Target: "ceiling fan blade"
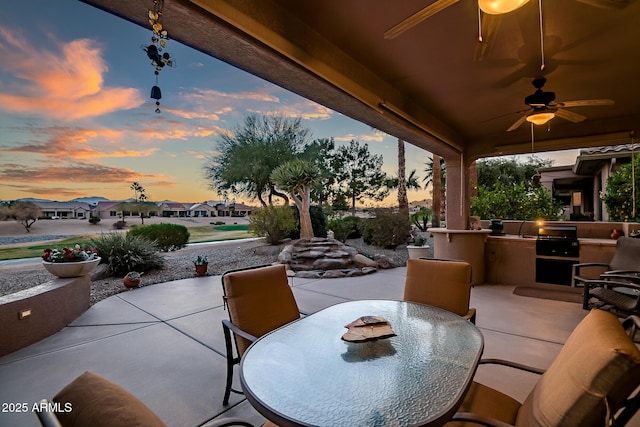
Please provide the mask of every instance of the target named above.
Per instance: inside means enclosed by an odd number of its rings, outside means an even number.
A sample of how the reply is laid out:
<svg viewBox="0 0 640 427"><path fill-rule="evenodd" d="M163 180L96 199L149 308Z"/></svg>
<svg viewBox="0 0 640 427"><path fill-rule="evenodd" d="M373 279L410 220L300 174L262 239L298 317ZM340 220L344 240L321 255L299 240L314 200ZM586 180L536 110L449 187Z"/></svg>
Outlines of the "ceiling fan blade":
<svg viewBox="0 0 640 427"><path fill-rule="evenodd" d="M609 99L592 99L590 100L579 100L559 102L558 101L557 105L563 107L571 107L592 106L604 106L616 104L613 100Z"/></svg>
<svg viewBox="0 0 640 427"><path fill-rule="evenodd" d="M558 108L556 112L555 110L555 115L559 117L563 118L569 121L576 123L584 121L586 118L585 116L578 114L569 110L561 109L563 108Z"/></svg>
<svg viewBox="0 0 640 427"><path fill-rule="evenodd" d="M384 33L384 39L392 39L394 38L430 17L446 8L458 2L460 0L436 0L435 2L410 16Z"/></svg>
<svg viewBox="0 0 640 427"><path fill-rule="evenodd" d="M527 115L524 115L521 117L507 129L507 132L513 131L519 127L526 121Z"/></svg>

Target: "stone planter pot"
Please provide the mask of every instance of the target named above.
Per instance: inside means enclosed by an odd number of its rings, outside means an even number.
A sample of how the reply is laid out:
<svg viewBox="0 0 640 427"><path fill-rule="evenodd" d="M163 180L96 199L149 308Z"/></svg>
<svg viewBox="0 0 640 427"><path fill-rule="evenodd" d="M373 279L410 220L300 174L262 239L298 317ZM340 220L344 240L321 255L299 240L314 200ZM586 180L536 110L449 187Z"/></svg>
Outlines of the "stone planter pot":
<svg viewBox="0 0 640 427"><path fill-rule="evenodd" d="M415 259L418 258L426 258L428 257L428 253L430 246L426 245L423 246L407 245L408 254L409 258Z"/></svg>
<svg viewBox="0 0 640 427"><path fill-rule="evenodd" d="M195 265L196 274L199 276L203 276L207 274L208 266L208 264L202 264L198 265Z"/></svg>
<svg viewBox="0 0 640 427"><path fill-rule="evenodd" d="M85 261L56 263L41 261L46 270L52 274L60 278L79 277L87 275L100 263L101 257L94 258L96 259Z"/></svg>

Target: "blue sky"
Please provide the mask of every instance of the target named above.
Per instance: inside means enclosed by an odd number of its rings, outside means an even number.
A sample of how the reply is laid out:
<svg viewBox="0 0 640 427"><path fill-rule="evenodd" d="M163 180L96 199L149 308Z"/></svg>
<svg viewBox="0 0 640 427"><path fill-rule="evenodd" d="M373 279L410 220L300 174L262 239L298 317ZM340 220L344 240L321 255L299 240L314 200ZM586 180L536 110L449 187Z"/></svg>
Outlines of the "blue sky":
<svg viewBox="0 0 640 427"><path fill-rule="evenodd" d="M352 138L368 143L371 153L384 155L384 172L396 175L397 138L373 131L370 127L303 98L209 56L170 40L166 49L176 61L176 68L165 67L159 74L159 85L162 89L161 114L154 113L154 101L148 97L155 82L154 69L141 47L150 43L151 29L140 27L75 0L22 0L2 3L0 12L0 200L34 197L62 201L84 196L101 196L114 199L131 197L130 184L135 181L144 187L150 199L196 202L221 198L207 186L202 170L206 156L214 152L216 132L230 130L248 115L277 113L301 117L316 139L332 137L339 143L348 143ZM406 143L407 174L414 168L422 179L425 160L431 154ZM410 201L429 197L429 191L409 192ZM555 164L572 163L576 153L572 153ZM235 200L252 203L242 195ZM385 201L392 203L395 195Z"/></svg>

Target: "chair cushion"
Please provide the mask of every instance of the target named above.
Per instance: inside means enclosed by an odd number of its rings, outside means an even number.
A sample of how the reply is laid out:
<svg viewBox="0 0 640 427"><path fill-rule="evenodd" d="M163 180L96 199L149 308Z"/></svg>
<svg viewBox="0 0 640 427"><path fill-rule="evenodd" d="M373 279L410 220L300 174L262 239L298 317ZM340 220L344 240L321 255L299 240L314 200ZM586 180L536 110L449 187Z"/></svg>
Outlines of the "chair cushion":
<svg viewBox="0 0 640 427"><path fill-rule="evenodd" d="M406 280L403 300L435 306L462 316L466 315L469 309L471 278L471 265L465 262L410 259L407 262Z"/></svg>
<svg viewBox="0 0 640 427"><path fill-rule="evenodd" d="M639 271L638 259L640 259L640 239L624 237L619 237L616 243L616 252L609 265L609 270L624 270Z"/></svg>
<svg viewBox="0 0 640 427"><path fill-rule="evenodd" d="M496 390L473 381L463 401L457 412L469 412L498 420L512 425L515 424L516 416L521 404L511 397ZM445 427L467 427L476 426L479 424L464 422L456 422L445 423Z"/></svg>
<svg viewBox="0 0 640 427"><path fill-rule="evenodd" d="M585 427L605 425L607 405L614 414L623 401L640 383L640 352L625 332L616 316L610 313L599 310L592 310L575 329L550 367L541 378L523 404L517 418L516 427L541 426Z"/></svg>
<svg viewBox="0 0 640 427"><path fill-rule="evenodd" d="M299 310L289 284L285 265L270 266L235 272L223 276L223 280L229 313L230 320L234 325L256 337L261 336L300 317ZM237 336L237 343L238 350L241 356L251 343L247 340Z"/></svg>
<svg viewBox="0 0 640 427"><path fill-rule="evenodd" d="M164 423L143 403L123 388L93 373L85 372L64 388L52 400L61 404L60 408L65 408L65 403L69 403L71 407L70 412L57 412L56 415L64 427L167 427Z"/></svg>

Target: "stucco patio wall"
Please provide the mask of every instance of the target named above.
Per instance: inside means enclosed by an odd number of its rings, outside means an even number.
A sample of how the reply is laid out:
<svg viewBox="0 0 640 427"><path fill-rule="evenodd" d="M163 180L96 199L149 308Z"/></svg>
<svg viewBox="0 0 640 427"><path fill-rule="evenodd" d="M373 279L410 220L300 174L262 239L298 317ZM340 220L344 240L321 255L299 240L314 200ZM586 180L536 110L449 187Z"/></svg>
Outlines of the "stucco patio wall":
<svg viewBox="0 0 640 427"><path fill-rule="evenodd" d="M12 294L0 297L0 357L25 347L51 335L65 327L90 307L90 275L80 277L70 278L59 278L35 287Z"/></svg>

